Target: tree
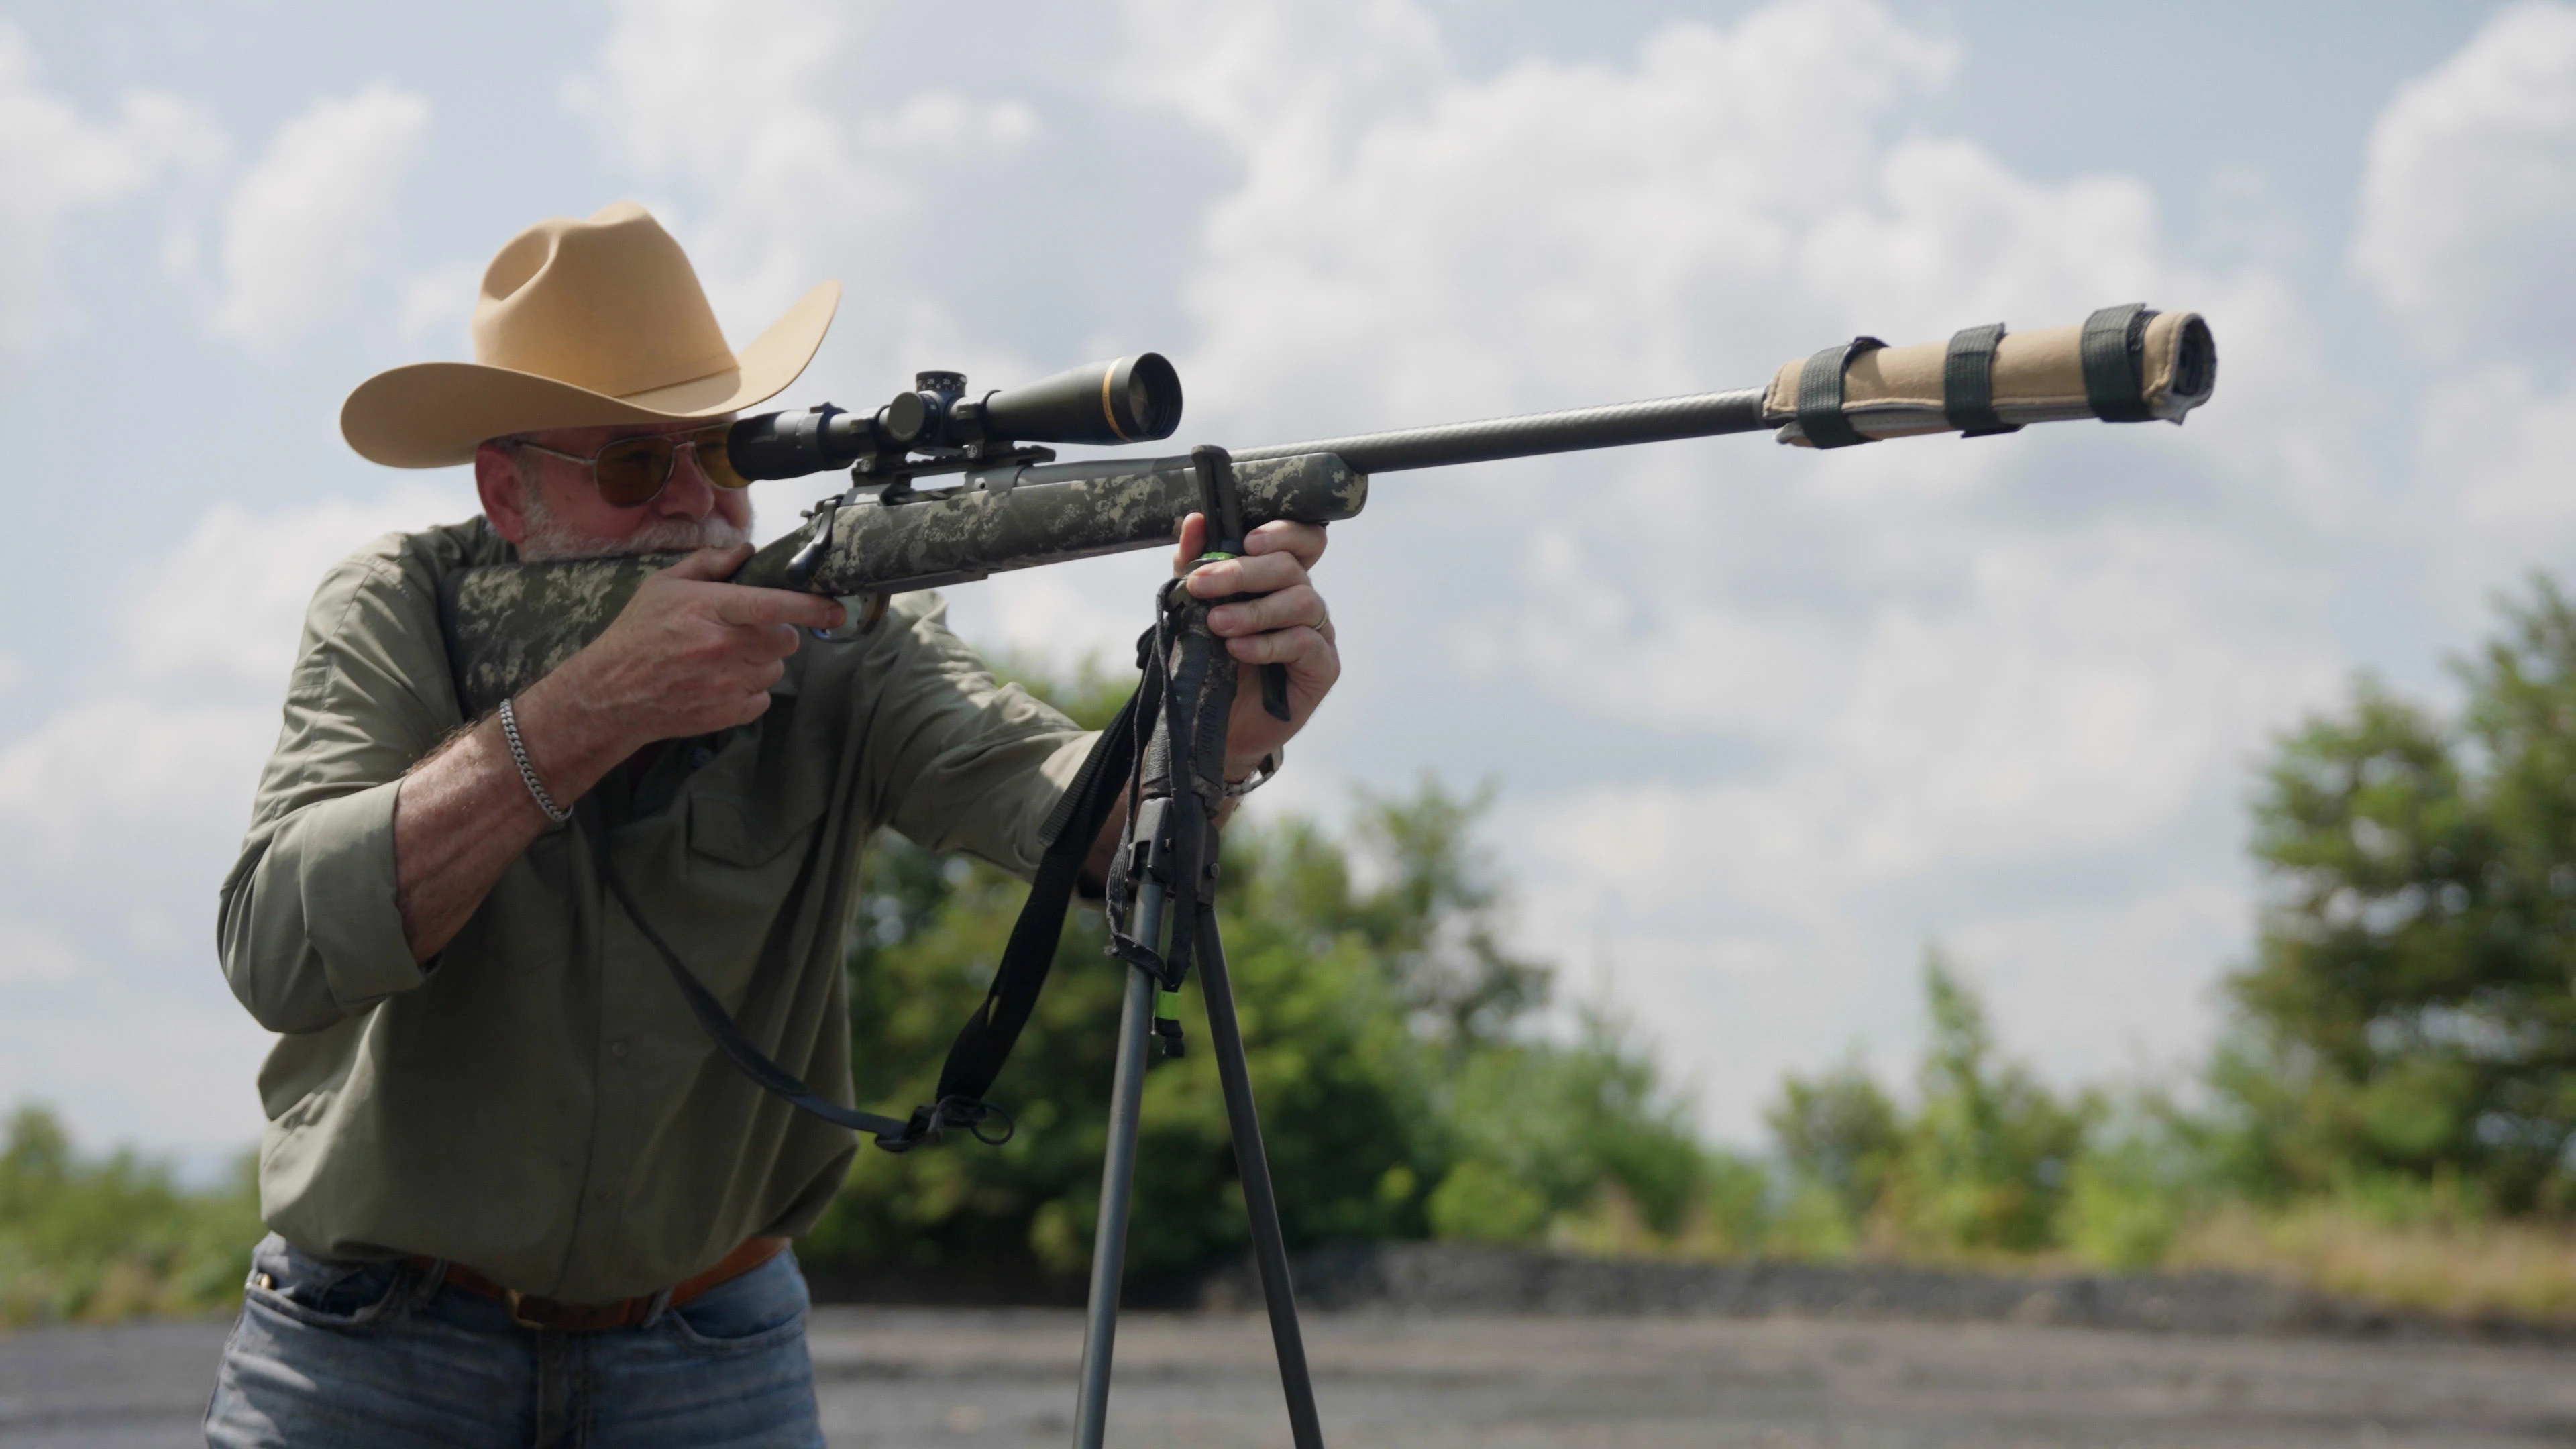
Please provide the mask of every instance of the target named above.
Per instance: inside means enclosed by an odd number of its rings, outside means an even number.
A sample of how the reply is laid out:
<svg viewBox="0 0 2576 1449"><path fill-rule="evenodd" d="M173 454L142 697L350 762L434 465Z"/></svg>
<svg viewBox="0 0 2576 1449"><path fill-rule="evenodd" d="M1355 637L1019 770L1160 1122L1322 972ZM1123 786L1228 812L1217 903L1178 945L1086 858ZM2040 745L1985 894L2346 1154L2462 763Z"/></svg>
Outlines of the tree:
<svg viewBox="0 0 2576 1449"><path fill-rule="evenodd" d="M1811 1187L1824 1195L1850 1236L1875 1211L1904 1144L1897 1107L1855 1054L1842 1067L1816 1078L1784 1077L1780 1097L1764 1111L1765 1118L1799 1188Z"/></svg>
<svg viewBox="0 0 2576 1449"><path fill-rule="evenodd" d="M2499 1208L2570 1207L2569 1155L2576 1129L2576 1001L2569 988L2576 961L2576 612L2552 582L2536 578L2527 600L2504 602L2505 628L2475 657L2455 664L2467 705L2454 723L2363 678L2345 711L2311 720L2281 741L2256 798L2254 852L2270 884L2255 961L2228 982L2244 1024L2216 1061L2212 1081L2237 1109L2239 1162L2250 1186L2275 1192L2315 1190L2381 1174L2472 1183Z"/></svg>

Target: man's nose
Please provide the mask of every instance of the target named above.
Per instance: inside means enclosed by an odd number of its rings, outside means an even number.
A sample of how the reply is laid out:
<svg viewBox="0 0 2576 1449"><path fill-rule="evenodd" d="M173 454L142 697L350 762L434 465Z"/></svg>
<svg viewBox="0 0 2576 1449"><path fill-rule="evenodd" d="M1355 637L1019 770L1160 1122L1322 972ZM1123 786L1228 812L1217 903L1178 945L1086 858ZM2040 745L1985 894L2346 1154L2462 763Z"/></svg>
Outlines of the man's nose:
<svg viewBox="0 0 2576 1449"><path fill-rule="evenodd" d="M694 445L678 449L670 479L655 501L659 515L695 521L704 520L714 509L714 487L700 466Z"/></svg>

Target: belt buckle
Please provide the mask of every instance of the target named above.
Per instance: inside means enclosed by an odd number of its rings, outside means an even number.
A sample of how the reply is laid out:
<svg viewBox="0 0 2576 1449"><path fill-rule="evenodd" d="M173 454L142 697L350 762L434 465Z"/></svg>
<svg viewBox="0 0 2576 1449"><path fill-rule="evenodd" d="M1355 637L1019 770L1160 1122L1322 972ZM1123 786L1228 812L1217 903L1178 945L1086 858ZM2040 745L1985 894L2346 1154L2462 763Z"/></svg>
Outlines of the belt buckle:
<svg viewBox="0 0 2576 1449"><path fill-rule="evenodd" d="M505 1303L510 1319L515 1325L535 1331L549 1331L553 1325L530 1318L523 1313L522 1305L527 1299L519 1290L504 1287Z"/></svg>

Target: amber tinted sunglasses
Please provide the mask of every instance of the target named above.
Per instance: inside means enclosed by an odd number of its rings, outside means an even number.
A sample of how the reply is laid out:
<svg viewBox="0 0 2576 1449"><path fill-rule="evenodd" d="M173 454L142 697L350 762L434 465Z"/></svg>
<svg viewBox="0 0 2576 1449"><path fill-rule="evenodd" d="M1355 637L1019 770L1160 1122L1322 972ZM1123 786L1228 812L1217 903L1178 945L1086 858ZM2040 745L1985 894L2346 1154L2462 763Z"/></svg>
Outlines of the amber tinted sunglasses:
<svg viewBox="0 0 2576 1449"><path fill-rule="evenodd" d="M523 441L514 446L587 465L604 501L621 509L650 503L666 486L675 469L678 453L684 448L694 450L701 471L712 485L726 489L744 489L750 483L732 468L725 449L732 422L718 422L686 433L651 435L616 440L592 455L577 455Z"/></svg>

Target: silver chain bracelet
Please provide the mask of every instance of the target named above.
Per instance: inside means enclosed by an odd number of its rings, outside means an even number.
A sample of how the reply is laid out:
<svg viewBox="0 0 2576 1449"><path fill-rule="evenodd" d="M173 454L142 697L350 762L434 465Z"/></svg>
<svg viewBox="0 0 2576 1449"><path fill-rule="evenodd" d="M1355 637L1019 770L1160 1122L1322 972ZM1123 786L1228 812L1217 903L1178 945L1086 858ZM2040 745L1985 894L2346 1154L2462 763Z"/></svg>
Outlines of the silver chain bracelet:
<svg viewBox="0 0 2576 1449"><path fill-rule="evenodd" d="M506 696L499 705L498 713L510 752L527 787L541 810L554 825L561 825L572 819L572 810L559 807L540 779L533 767L517 726L512 700Z"/></svg>

